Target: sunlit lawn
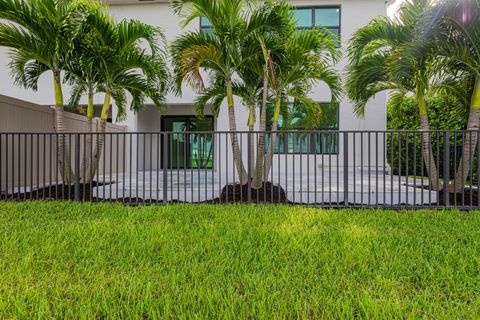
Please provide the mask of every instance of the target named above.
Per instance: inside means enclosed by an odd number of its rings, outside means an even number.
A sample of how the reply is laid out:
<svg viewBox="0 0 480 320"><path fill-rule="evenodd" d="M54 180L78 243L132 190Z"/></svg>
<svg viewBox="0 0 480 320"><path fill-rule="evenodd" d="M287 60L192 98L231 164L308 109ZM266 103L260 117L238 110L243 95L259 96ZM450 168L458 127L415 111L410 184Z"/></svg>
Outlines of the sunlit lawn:
<svg viewBox="0 0 480 320"><path fill-rule="evenodd" d="M163 206L135 208L116 205L53 203L0 204L0 319L21 318L83 318L87 319L190 318L216 319L223 318L408 318L480 318L480 216L478 212L349 210L333 211L282 206Z"/></svg>

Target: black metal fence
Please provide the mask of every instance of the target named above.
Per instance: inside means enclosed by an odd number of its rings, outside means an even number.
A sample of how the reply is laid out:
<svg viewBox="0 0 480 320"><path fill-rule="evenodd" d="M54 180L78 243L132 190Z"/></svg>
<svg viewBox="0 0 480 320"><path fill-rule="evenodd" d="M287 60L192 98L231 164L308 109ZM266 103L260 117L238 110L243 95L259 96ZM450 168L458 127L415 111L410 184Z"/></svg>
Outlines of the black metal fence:
<svg viewBox="0 0 480 320"><path fill-rule="evenodd" d="M327 131L226 132L96 133L0 133L0 198L6 201L41 200L114 201L130 204L153 204L182 202L197 203L259 203L296 204L329 207L378 207L480 208L478 193L480 166L478 159L479 140L477 131ZM234 157L234 149L239 151Z"/></svg>

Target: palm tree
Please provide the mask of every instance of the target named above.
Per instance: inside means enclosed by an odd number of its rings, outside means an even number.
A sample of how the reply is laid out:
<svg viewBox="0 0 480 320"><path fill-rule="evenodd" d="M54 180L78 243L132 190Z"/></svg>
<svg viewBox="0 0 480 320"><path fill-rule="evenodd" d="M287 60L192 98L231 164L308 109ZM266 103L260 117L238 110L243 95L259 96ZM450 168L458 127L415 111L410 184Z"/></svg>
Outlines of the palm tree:
<svg viewBox="0 0 480 320"><path fill-rule="evenodd" d="M269 80L272 73L272 59L280 61L281 57L284 53L284 38L277 35L287 35L294 29L293 16L290 11L290 6L282 1L274 3L266 2L256 10L269 11L273 10L284 16L284 23L277 26L276 34L265 30L261 32L256 32L255 36L248 39L249 41L241 48L243 51L242 55L249 58L237 69L236 74L240 81L232 81L232 87L233 95L241 98L243 105L247 107L249 111L248 122L249 133L248 137L249 141L248 147L252 148L254 144L254 136L253 132L256 121L256 109L258 105L260 110L259 125L259 130L256 156L251 148L248 153L251 157L250 162L255 164L252 175L254 180L258 177L263 176L263 173L258 171L263 169L265 141L265 135L267 115L267 103L269 100ZM222 81L213 81L198 98L195 104L197 110L202 116L204 107L212 100L211 106L213 110L218 110L219 105L225 96L225 90ZM260 188L262 185L254 183L252 188Z"/></svg>
<svg viewBox="0 0 480 320"><path fill-rule="evenodd" d="M432 149L427 107L424 97L434 93L433 79L435 74L436 56L432 42L424 36L419 24L430 7L430 0L413 0L402 5L396 18L379 17L373 20L367 26L357 30L349 44L349 63L347 81L347 92L350 99L354 101L354 109L357 115L363 116L367 102L381 91L390 91L389 107L399 106L405 96L412 93L417 101L422 133L422 153L432 188L438 190L442 188L438 178L438 174Z"/></svg>
<svg viewBox="0 0 480 320"><path fill-rule="evenodd" d="M93 158L93 134L94 100L94 95L98 92L101 81L101 67L99 64L99 57L100 53L98 48L94 47L90 39L96 35L95 31L90 24L85 23L82 27L81 35L75 39L75 50L66 68L65 79L71 87L70 98L68 104L70 108L78 108L81 98L87 94L87 108L86 112L87 124L87 134L85 137L85 147L79 174L83 183L89 183L94 174L92 171L91 162ZM99 11L94 11L90 14L97 14Z"/></svg>
<svg viewBox="0 0 480 320"><path fill-rule="evenodd" d="M172 0L172 5L175 11L181 15L185 14L184 25L197 18L203 17L209 20L213 30L213 34L198 32L189 32L176 39L172 45L172 53L177 83L177 90L180 94L181 85L184 81L201 93L206 90L205 81L201 74L201 69L206 70L211 78L219 80L223 83L228 106L230 135L235 163L241 184L247 184L248 176L242 159L237 134L233 87L234 79L239 69L252 57L244 55L244 47L251 43L251 38L264 31L277 32L276 27L285 23L283 15L274 10L251 10L243 13L243 9L247 7L248 2L244 0Z"/></svg>
<svg viewBox="0 0 480 320"><path fill-rule="evenodd" d="M270 139L265 162L264 172L268 174L270 171L274 148L276 142L279 117L281 113L288 113L289 99L293 99L302 105L307 110L309 127L315 128L319 124L321 117L321 108L319 104L308 97L313 85L319 82L324 82L331 89L332 102L338 101L341 90L339 75L334 68L334 64L338 61L339 53L335 37L330 32L319 30L295 30L286 40L284 60L274 64L270 62L270 69L272 69L271 90L275 100ZM265 177L261 168L259 177Z"/></svg>
<svg viewBox="0 0 480 320"><path fill-rule="evenodd" d="M101 92L105 94L101 115L100 128L90 166L86 164L87 175L84 182L89 182L94 176L97 169L105 138L106 125L111 106L112 98L118 110L118 119L124 118L127 105L127 96L130 96L131 102L129 106L130 110L137 112L144 109L146 99L149 98L158 109L165 107L165 96L167 89L168 73L165 61L165 53L161 46L164 36L159 29L135 20L126 20L116 23L104 12L98 10L87 17L87 23L92 29L88 41L87 57L78 65L82 66L82 71L70 69L75 83L73 87L72 104L78 103L78 98L86 91L89 97L89 118L93 118L93 109L91 105L93 94ZM142 48L142 42L148 43L148 48ZM96 69L93 72L90 68Z"/></svg>
<svg viewBox="0 0 480 320"><path fill-rule="evenodd" d="M425 28L434 40L439 52L439 57L443 62L440 70L453 78L452 85L448 87L450 93L462 97L466 92L469 97L470 111L465 138L463 144L463 153L455 175L455 183L451 185L449 191L459 193L464 189L467 178L471 170L471 160L475 152L478 139L478 131L480 127L480 2L473 0L454 1L450 0L442 0L433 7L431 13L431 19L426 19ZM455 86L455 82L460 83L460 86Z"/></svg>
<svg viewBox="0 0 480 320"><path fill-rule="evenodd" d="M56 132L62 133L66 131L64 115L64 101L63 97L61 73L65 68L74 50L72 39L75 39L86 15L89 10L98 6L94 0L42 0L32 1L10 0L0 0L0 46L10 47L11 67L13 76L16 83L30 89L37 90L39 77L46 72L53 72L53 86L55 94L55 102ZM65 183L70 184L73 179L73 172L70 165L70 158L68 142L64 134L60 134L58 144L58 163L62 169L61 174Z"/></svg>

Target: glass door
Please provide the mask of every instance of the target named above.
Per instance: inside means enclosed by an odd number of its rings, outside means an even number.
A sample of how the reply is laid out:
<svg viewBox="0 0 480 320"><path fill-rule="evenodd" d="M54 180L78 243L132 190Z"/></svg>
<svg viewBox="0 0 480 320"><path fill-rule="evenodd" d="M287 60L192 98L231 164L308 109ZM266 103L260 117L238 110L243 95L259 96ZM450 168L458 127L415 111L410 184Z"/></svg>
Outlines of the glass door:
<svg viewBox="0 0 480 320"><path fill-rule="evenodd" d="M203 169L213 169L213 133L207 133L213 131L213 118L208 118L200 119L192 118L190 122L190 131L198 133L190 135L191 164L192 168ZM202 133L203 130L206 133Z"/></svg>
<svg viewBox="0 0 480 320"><path fill-rule="evenodd" d="M186 139L186 135L182 133L188 130L188 121L183 117L165 117L163 120L163 132L172 132L172 135L168 135L168 140L169 147L166 149L170 151L168 156L169 162L169 168L183 168L188 167L188 151L188 145Z"/></svg>
<svg viewBox="0 0 480 320"><path fill-rule="evenodd" d="M173 132L168 137L168 159L168 167L172 169L213 169L213 151L214 147L213 138L213 134L208 132L214 131L214 124L213 117L206 117L203 119L198 119L192 116L166 116L162 118L162 132ZM195 132L188 134L185 132Z"/></svg>

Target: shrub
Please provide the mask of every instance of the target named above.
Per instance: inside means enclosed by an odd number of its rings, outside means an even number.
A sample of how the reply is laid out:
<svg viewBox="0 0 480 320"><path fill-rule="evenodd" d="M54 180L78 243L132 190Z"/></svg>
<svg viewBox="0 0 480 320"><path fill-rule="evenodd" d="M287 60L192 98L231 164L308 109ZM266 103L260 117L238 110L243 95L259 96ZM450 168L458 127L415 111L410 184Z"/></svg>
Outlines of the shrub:
<svg viewBox="0 0 480 320"><path fill-rule="evenodd" d="M426 175L426 168L424 167L421 150L421 134L417 132L392 133L387 142L387 159L392 169L394 174L424 176ZM466 108L461 106L458 100L444 95L428 98L427 103L431 130L465 130L468 119L468 112ZM388 107L387 114L387 128L390 130L418 130L420 127L420 120L415 99L408 97L404 101L399 108ZM461 156L464 133L450 133L450 177L453 177L456 164ZM432 132L431 135L433 154L436 158L440 178L443 178L444 143L445 133ZM477 163L474 159L474 169ZM408 140L408 151L407 148L407 138Z"/></svg>

